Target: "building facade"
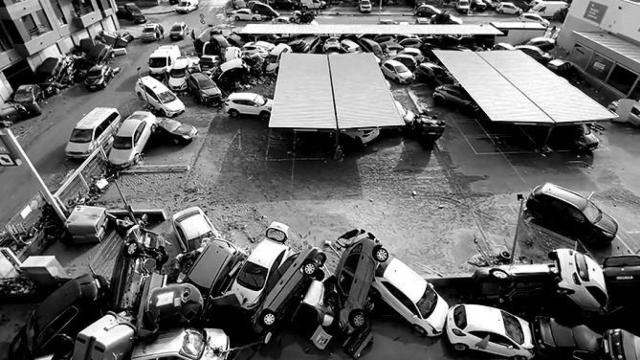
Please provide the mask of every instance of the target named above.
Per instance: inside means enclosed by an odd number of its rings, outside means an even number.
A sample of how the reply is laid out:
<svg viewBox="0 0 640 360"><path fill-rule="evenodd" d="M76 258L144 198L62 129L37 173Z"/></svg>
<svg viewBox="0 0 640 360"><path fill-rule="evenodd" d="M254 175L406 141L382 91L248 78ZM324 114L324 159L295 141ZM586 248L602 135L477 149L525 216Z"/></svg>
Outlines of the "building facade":
<svg viewBox="0 0 640 360"><path fill-rule="evenodd" d="M618 96L640 99L640 1L618 0L574 0L571 5L568 14L558 37L558 45L567 52L571 61L584 71L590 81L599 85Z"/></svg>
<svg viewBox="0 0 640 360"><path fill-rule="evenodd" d="M9 99L15 87L32 80L34 70L48 57L58 57L69 53L73 47L79 45L79 41L84 38L94 38L101 30L112 31L119 29L119 25L116 15L117 6L114 0L0 0L0 103Z"/></svg>

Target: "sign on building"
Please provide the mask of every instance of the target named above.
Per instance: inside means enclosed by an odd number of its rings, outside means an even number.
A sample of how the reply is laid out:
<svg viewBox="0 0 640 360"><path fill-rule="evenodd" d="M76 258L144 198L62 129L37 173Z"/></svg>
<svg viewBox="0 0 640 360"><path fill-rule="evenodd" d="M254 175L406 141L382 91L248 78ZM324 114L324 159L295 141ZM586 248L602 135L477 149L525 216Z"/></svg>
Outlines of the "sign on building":
<svg viewBox="0 0 640 360"><path fill-rule="evenodd" d="M598 24L600 24L607 10L608 6L592 1L590 1L585 11L584 18L595 22Z"/></svg>

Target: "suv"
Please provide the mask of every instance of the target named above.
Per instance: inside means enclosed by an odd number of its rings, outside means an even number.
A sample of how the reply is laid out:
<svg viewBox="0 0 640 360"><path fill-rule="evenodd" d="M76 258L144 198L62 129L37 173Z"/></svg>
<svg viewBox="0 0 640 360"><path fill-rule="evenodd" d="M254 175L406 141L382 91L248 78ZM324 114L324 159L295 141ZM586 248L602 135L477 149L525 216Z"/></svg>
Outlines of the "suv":
<svg viewBox="0 0 640 360"><path fill-rule="evenodd" d="M220 104L222 95L220 90L215 83L207 76L202 73L192 73L187 79L187 88L194 96L199 103L207 105L216 104Z"/></svg>
<svg viewBox="0 0 640 360"><path fill-rule="evenodd" d="M140 37L143 42L152 42L164 38L164 30L162 25L155 23L151 23L144 26Z"/></svg>
<svg viewBox="0 0 640 360"><path fill-rule="evenodd" d="M615 237L618 229L618 224L616 220L598 208L592 200L583 197L579 194L551 183L546 183L533 189L526 202L526 210L533 218L536 223L571 239L583 241L586 245L594 247L607 247Z"/></svg>
<svg viewBox="0 0 640 360"><path fill-rule="evenodd" d="M340 328L346 333L350 334L355 330L366 326L368 322L367 308L370 308L369 290L374 279L375 272L378 265L388 260L389 253L372 234L355 228L339 237L337 243L342 243L345 248L335 271L337 296L340 310L338 318Z"/></svg>
<svg viewBox="0 0 640 360"><path fill-rule="evenodd" d="M273 104L273 100L264 97L254 93L231 93L225 102L225 112L229 114L232 117L237 117L241 114L256 115L262 120L267 121L270 117Z"/></svg>

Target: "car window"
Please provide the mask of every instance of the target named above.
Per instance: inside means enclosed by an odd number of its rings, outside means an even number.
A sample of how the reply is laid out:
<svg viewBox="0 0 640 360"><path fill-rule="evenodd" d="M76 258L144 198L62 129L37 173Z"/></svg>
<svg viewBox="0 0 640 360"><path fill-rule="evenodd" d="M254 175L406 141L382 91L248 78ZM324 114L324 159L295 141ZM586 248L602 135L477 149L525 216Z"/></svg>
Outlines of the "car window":
<svg viewBox="0 0 640 360"><path fill-rule="evenodd" d="M116 112L112 112L106 119L107 120L106 123L109 124L113 123L118 117L120 115Z"/></svg>
<svg viewBox="0 0 640 360"><path fill-rule="evenodd" d="M416 307L410 300L407 296L394 286L391 284L385 281L381 282L385 288L395 297L409 310L415 315L419 315Z"/></svg>
<svg viewBox="0 0 640 360"><path fill-rule="evenodd" d="M134 144L137 145L140 138L146 126L146 122L142 122L137 128L134 134Z"/></svg>
<svg viewBox="0 0 640 360"><path fill-rule="evenodd" d="M600 288L593 286L586 286L587 291L595 298L598 303L602 306L606 305L607 301L607 296Z"/></svg>
<svg viewBox="0 0 640 360"><path fill-rule="evenodd" d="M515 345L508 339L501 335L493 333L492 333L490 334L489 335L489 341L496 344L507 347L511 346Z"/></svg>
<svg viewBox="0 0 640 360"><path fill-rule="evenodd" d="M466 328L467 324L466 314L466 310L464 306L461 305L456 307L453 313L454 322L457 327L461 329L462 329Z"/></svg>
<svg viewBox="0 0 640 360"><path fill-rule="evenodd" d="M79 312L76 306L72 306L68 308L51 322L42 329L39 334L37 343L41 344L42 347L46 347L47 343L57 334L67 326L75 317Z"/></svg>
<svg viewBox="0 0 640 360"><path fill-rule="evenodd" d="M353 280L353 275L348 273L348 272L343 271L340 275L339 280L339 286L343 293L348 294L350 290Z"/></svg>
<svg viewBox="0 0 640 360"><path fill-rule="evenodd" d="M522 327L520 323L516 317L504 311L500 311L502 316L503 322L505 329L506 335L517 343L522 345L524 342L524 335Z"/></svg>
<svg viewBox="0 0 640 360"><path fill-rule="evenodd" d="M357 267L359 261L360 255L359 253L353 254L352 252L347 258L344 265L344 268L354 274Z"/></svg>
<svg viewBox="0 0 640 360"><path fill-rule="evenodd" d="M640 116L640 108L638 108L634 106L631 110L631 114L638 116Z"/></svg>
<svg viewBox="0 0 640 360"><path fill-rule="evenodd" d="M144 89L147 95L153 99L157 101L158 100L157 97L153 91L149 88L145 86Z"/></svg>
<svg viewBox="0 0 640 360"><path fill-rule="evenodd" d="M472 335L477 337L483 339L491 334L487 333L489 332L479 331L470 331L469 333Z"/></svg>

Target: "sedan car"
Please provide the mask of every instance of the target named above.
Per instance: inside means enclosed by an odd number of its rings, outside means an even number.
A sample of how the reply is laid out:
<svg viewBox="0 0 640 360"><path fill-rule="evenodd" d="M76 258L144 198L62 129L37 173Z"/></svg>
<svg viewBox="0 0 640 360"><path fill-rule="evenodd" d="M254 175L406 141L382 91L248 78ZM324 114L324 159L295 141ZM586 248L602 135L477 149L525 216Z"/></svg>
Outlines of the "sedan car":
<svg viewBox="0 0 640 360"><path fill-rule="evenodd" d="M253 13L250 9L246 8L242 9L236 10L231 13L231 17L236 21L261 21L265 18L264 17L263 15L257 13Z"/></svg>
<svg viewBox="0 0 640 360"><path fill-rule="evenodd" d="M528 45L518 45L514 48L523 52L531 57L543 65L545 65L552 60L552 56L548 53L543 51L536 46Z"/></svg>
<svg viewBox="0 0 640 360"><path fill-rule="evenodd" d="M523 12L523 10L511 2L500 2L498 6L496 8L496 12L500 14L504 14L521 15Z"/></svg>
<svg viewBox="0 0 640 360"><path fill-rule="evenodd" d="M473 350L507 358L530 359L534 357L535 352L531 330L528 322L505 311L496 308L480 305L459 304L451 308L447 316L446 329L447 336L454 349L458 351Z"/></svg>
<svg viewBox="0 0 640 360"><path fill-rule="evenodd" d="M175 144L189 144L198 134L197 128L191 125L182 123L176 120L167 118L163 118L157 122L156 133L158 137L164 138L165 140Z"/></svg>
<svg viewBox="0 0 640 360"><path fill-rule="evenodd" d="M603 211L591 200L575 192L550 183L546 183L533 189L526 202L526 209L535 222L574 240L582 240L587 246L604 247L608 246L615 237L618 230L618 224L615 219Z"/></svg>
<svg viewBox="0 0 640 360"><path fill-rule="evenodd" d="M202 73L192 73L187 79L187 88L193 95L197 102L207 105L216 104L221 104L222 100L222 93L215 83L207 76Z"/></svg>
<svg viewBox="0 0 640 360"><path fill-rule="evenodd" d="M449 103L464 111L477 111L477 106L475 103L465 90L459 85L441 85L436 87L432 96L435 104Z"/></svg>
<svg viewBox="0 0 640 360"><path fill-rule="evenodd" d="M521 14L518 19L521 21L526 22L532 22L539 23L545 26L545 27L549 27L550 26L550 22L538 14L536 13L532 13L529 12Z"/></svg>
<svg viewBox="0 0 640 360"><path fill-rule="evenodd" d="M141 161L142 153L149 139L156 128L157 119L152 113L145 111L137 111L124 120L118 131L114 137L113 145L108 157L109 163L116 168L124 168Z"/></svg>
<svg viewBox="0 0 640 360"><path fill-rule="evenodd" d="M393 60L387 60L382 64L381 69L384 75L388 78L392 80L396 81L401 84L405 84L410 83L414 80L414 76L412 72L403 64L397 61Z"/></svg>
<svg viewBox="0 0 640 360"><path fill-rule="evenodd" d="M584 325L566 326L559 323L554 318L537 316L533 324L533 331L538 352L556 359L571 359L573 352L577 350L582 354L589 354L595 359L601 350L602 336Z"/></svg>
<svg viewBox="0 0 640 360"><path fill-rule="evenodd" d="M84 83L85 87L90 90L104 89L113 78L115 75L115 70L108 65L95 65L88 70Z"/></svg>
<svg viewBox="0 0 640 360"><path fill-rule="evenodd" d="M188 31L188 27L185 22L176 22L171 26L170 31L170 36L171 40L179 40L184 39L186 35L187 37Z"/></svg>
<svg viewBox="0 0 640 360"><path fill-rule="evenodd" d="M424 336L437 336L442 334L449 306L443 298L437 293L432 285L397 258L393 258L381 264L377 269L372 286L383 301L398 312L405 320L409 322L417 333Z"/></svg>
<svg viewBox="0 0 640 360"><path fill-rule="evenodd" d="M213 225L202 209L198 207L191 207L174 214L171 220L173 229L177 237L182 252L192 251L202 246L205 239L221 239L222 237L217 229Z"/></svg>

